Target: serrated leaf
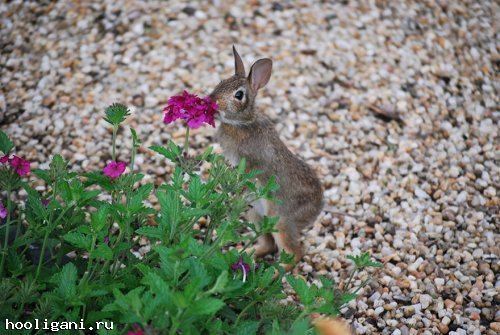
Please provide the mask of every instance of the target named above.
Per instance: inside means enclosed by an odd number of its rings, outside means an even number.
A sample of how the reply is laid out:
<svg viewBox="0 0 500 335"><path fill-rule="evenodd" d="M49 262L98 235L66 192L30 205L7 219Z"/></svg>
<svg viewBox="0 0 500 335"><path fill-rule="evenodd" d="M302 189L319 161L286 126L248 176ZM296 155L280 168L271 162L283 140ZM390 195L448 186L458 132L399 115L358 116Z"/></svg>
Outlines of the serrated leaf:
<svg viewBox="0 0 500 335"><path fill-rule="evenodd" d="M177 151L172 151L171 148L167 148L160 146L150 146L149 149L156 152L170 160L173 161L178 157L178 154L175 152Z"/></svg>
<svg viewBox="0 0 500 335"><path fill-rule="evenodd" d="M294 321L292 325L291 332L290 330L289 334L294 335L299 335L308 334L308 331L310 327L310 324L308 320L304 318L302 318Z"/></svg>
<svg viewBox="0 0 500 335"><path fill-rule="evenodd" d="M91 237L75 231L72 231L63 236L63 239L74 246L84 250L89 251L91 246L92 241Z"/></svg>
<svg viewBox="0 0 500 335"><path fill-rule="evenodd" d="M236 330L236 335L250 335L257 334L258 328L259 330L260 322L258 321L244 321L239 324Z"/></svg>
<svg viewBox="0 0 500 335"><path fill-rule="evenodd" d="M157 274L151 271L149 271L149 272L145 274L142 283L149 286L154 293L159 294L163 294L164 292L168 292L171 290L170 289L167 283Z"/></svg>
<svg viewBox="0 0 500 335"><path fill-rule="evenodd" d="M152 238L161 239L162 237L162 232L160 228L151 226L145 226L138 228L136 231L137 234Z"/></svg>
<svg viewBox="0 0 500 335"><path fill-rule="evenodd" d="M97 212L91 214L91 226L94 232L96 233L101 231L105 226L107 222L108 209L109 209L107 205L104 205L99 208Z"/></svg>
<svg viewBox="0 0 500 335"><path fill-rule="evenodd" d="M268 287L268 285L270 285L273 280L275 270L273 269L275 268L267 268L262 274L259 279L259 286L262 287Z"/></svg>
<svg viewBox="0 0 500 335"><path fill-rule="evenodd" d="M310 289L302 278L296 278L289 274L286 278L288 283L290 284L299 297L302 303L306 305L308 305L312 302L313 298L312 294L310 294Z"/></svg>
<svg viewBox="0 0 500 335"><path fill-rule="evenodd" d="M140 203L148 198L153 188L153 184L149 183L142 185L134 191L133 196L131 200L131 202L138 203Z"/></svg>
<svg viewBox="0 0 500 335"><path fill-rule="evenodd" d="M14 146L13 142L10 140L6 133L1 130L0 131L0 151L2 151L4 155L8 155L10 151Z"/></svg>
<svg viewBox="0 0 500 335"><path fill-rule="evenodd" d="M137 134L135 129L131 127L130 129L132 137L133 143L133 147L139 147L142 143Z"/></svg>
<svg viewBox="0 0 500 335"><path fill-rule="evenodd" d="M130 115L130 112L127 106L123 104L117 103L115 103L106 108L105 112L105 116L104 120L109 123L115 126L117 126L124 121L125 121L126 117Z"/></svg>
<svg viewBox="0 0 500 335"><path fill-rule="evenodd" d="M102 243L97 246L93 251L91 255L92 258L100 258L106 260L112 260L113 258L113 252L111 248L106 244Z"/></svg>
<svg viewBox="0 0 500 335"><path fill-rule="evenodd" d="M51 182L51 179L49 171L40 169L34 169L30 171L36 176L41 179L48 184L52 183Z"/></svg>
<svg viewBox="0 0 500 335"><path fill-rule="evenodd" d="M167 230L168 228L169 234L169 238L171 242L177 232L177 227L180 220L181 210L181 202L179 196L173 189L169 189L164 192L158 192L157 195L161 208L161 216L159 222L161 229Z"/></svg>
<svg viewBox="0 0 500 335"><path fill-rule="evenodd" d="M228 282L228 271L223 271L218 277L215 284L214 285L207 293L208 293L210 294L224 292L223 291Z"/></svg>
<svg viewBox="0 0 500 335"><path fill-rule="evenodd" d="M67 162L63 159L61 155L57 154L55 154L49 166L49 170L50 176L52 180L56 180L62 176L65 176L67 173Z"/></svg>
<svg viewBox="0 0 500 335"><path fill-rule="evenodd" d="M56 291L62 298L70 300L76 296L76 290L77 270L76 266L72 263L67 263L62 269L56 276L56 281L57 287Z"/></svg>
<svg viewBox="0 0 500 335"><path fill-rule="evenodd" d="M384 265L383 264L371 260L370 253L366 252L358 256L356 256L348 255L347 258L353 261L356 267L356 268L361 269L368 267L381 267Z"/></svg>
<svg viewBox="0 0 500 335"><path fill-rule="evenodd" d="M189 311L194 315L209 315L214 314L218 311L225 305L223 301L219 299L211 298L203 298L196 301L190 306Z"/></svg>

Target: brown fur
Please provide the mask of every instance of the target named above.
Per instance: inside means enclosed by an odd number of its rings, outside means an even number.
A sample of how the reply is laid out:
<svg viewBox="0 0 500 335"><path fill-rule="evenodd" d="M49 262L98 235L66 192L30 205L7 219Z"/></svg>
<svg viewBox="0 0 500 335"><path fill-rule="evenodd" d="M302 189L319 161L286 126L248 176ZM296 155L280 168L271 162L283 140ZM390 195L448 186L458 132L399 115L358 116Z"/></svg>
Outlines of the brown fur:
<svg viewBox="0 0 500 335"><path fill-rule="evenodd" d="M313 321L313 323L317 331L321 335L351 335L352 333L350 328L348 324L344 320L340 319L334 319L325 317L321 317Z"/></svg>
<svg viewBox="0 0 500 335"><path fill-rule="evenodd" d="M259 181L264 184L271 176L275 176L280 187L276 194L277 199L281 201L280 205L274 204L268 204L268 211L265 215L279 215L280 219L277 225L278 233L271 234L277 247L295 255L295 261L300 260L303 252L300 242L301 230L314 222L320 212L323 205L323 194L320 182L311 168L303 161L291 152L281 140L270 119L265 115L255 110L254 104L258 89L266 84L269 79L272 63L267 59L257 61L252 67L247 79L241 71L242 63L234 49L235 55L235 64L240 64L234 76L221 82L210 95L219 105L220 119L222 123L218 130L217 137L228 160L235 164L242 158L246 159L249 167L264 171L258 177ZM255 253L259 257L276 249L269 236L265 236L257 243ZM245 98L240 101L235 97L235 92L240 90L245 91Z"/></svg>

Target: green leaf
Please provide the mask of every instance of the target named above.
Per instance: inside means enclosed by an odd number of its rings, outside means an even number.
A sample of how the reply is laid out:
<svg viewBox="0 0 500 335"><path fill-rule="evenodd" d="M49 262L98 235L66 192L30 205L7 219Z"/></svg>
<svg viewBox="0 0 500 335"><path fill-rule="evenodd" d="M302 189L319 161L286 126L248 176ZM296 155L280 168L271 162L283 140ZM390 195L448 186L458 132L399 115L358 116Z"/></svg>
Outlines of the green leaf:
<svg viewBox="0 0 500 335"><path fill-rule="evenodd" d="M67 174L67 162L63 159L61 155L57 154L55 154L49 166L49 172L52 180L54 181Z"/></svg>
<svg viewBox="0 0 500 335"><path fill-rule="evenodd" d="M240 161L238 165L237 170L240 174L244 174L246 169L246 160L243 156Z"/></svg>
<svg viewBox="0 0 500 335"><path fill-rule="evenodd" d="M211 155L214 147L210 146L203 152L203 154L197 158L200 161L204 161L208 159Z"/></svg>
<svg viewBox="0 0 500 335"><path fill-rule="evenodd" d="M223 301L219 299L211 298L203 298L198 300L197 300L193 303L189 309L190 312L194 315L213 315L225 305Z"/></svg>
<svg viewBox="0 0 500 335"><path fill-rule="evenodd" d="M223 292L224 289L228 282L228 271L223 271L218 277L213 287L207 292L208 294L219 293Z"/></svg>
<svg viewBox="0 0 500 335"><path fill-rule="evenodd" d="M357 298L357 294L353 293L343 293L340 298L342 306L343 305L349 303L351 301L356 299Z"/></svg>
<svg viewBox="0 0 500 335"><path fill-rule="evenodd" d="M275 272L274 268L269 268L264 271L264 272L259 278L259 286L262 287L268 287L271 283L273 281L274 273Z"/></svg>
<svg viewBox="0 0 500 335"><path fill-rule="evenodd" d="M75 231L72 231L63 236L63 239L74 246L75 246L81 249L88 251L90 250L92 241L91 237Z"/></svg>
<svg viewBox="0 0 500 335"><path fill-rule="evenodd" d="M113 252L111 248L106 244L102 243L97 246L93 251L91 255L92 258L100 258L106 260L112 260L113 258Z"/></svg>
<svg viewBox="0 0 500 335"><path fill-rule="evenodd" d="M4 155L8 155L10 151L14 146L13 142L10 140L6 133L1 130L0 131L0 151L2 151Z"/></svg>
<svg viewBox="0 0 500 335"><path fill-rule="evenodd" d="M148 148L156 152L170 160L170 161L175 162L177 158L180 154L181 153L181 149L171 141L169 141L168 145L167 143L168 148L167 148L160 146L151 146Z"/></svg>
<svg viewBox="0 0 500 335"><path fill-rule="evenodd" d="M26 184L25 183L24 188L28 195L27 204L27 206L38 219L45 219L47 214L47 211L45 207L42 203L40 197L40 193L30 187L28 187L30 186Z"/></svg>
<svg viewBox="0 0 500 335"><path fill-rule="evenodd" d="M131 129L130 127L133 143L133 147L135 148L139 147L142 143L140 139L138 137L135 129L131 127Z"/></svg>
<svg viewBox="0 0 500 335"><path fill-rule="evenodd" d="M37 169L33 169L31 172L39 178L46 182L48 184L50 184L51 183L51 179L49 171L45 170Z"/></svg>
<svg viewBox="0 0 500 335"><path fill-rule="evenodd" d="M311 289L307 286L306 282L301 278L296 278L291 275L287 275L289 276L286 276L287 281L292 287L299 297L301 301L304 305L308 305L312 303L314 297L311 293Z"/></svg>
<svg viewBox="0 0 500 335"><path fill-rule="evenodd" d="M279 186L276 181L276 178L273 174L268 180L268 181L262 190L262 194L260 195L266 199L273 199L274 194L279 188Z"/></svg>
<svg viewBox="0 0 500 335"><path fill-rule="evenodd" d="M159 222L161 230L162 229L165 231L169 230L169 240L172 241L177 233L177 227L180 220L181 210L182 205L179 197L176 191L169 189L164 192L158 192L157 195L159 202L161 206L161 216Z"/></svg>
<svg viewBox="0 0 500 335"><path fill-rule="evenodd" d="M104 205L99 208L97 212L96 212L91 215L91 226L94 232L95 233L100 232L105 226L107 222L108 209L109 209L107 205Z"/></svg>
<svg viewBox="0 0 500 335"><path fill-rule="evenodd" d="M257 334L258 328L259 330L260 322L258 321L244 321L239 324L236 330L236 335L250 335Z"/></svg>
<svg viewBox="0 0 500 335"><path fill-rule="evenodd" d="M375 261L372 261L369 253L365 252L358 256L356 256L348 255L347 258L353 261L356 267L356 268L361 269L368 267L381 267L384 265L380 263Z"/></svg>
<svg viewBox="0 0 500 335"><path fill-rule="evenodd" d="M145 274L143 278L142 283L149 286L150 287L152 292L158 294L165 294L166 292L170 292L170 289L166 281L157 274L151 271L150 271Z"/></svg>
<svg viewBox="0 0 500 335"><path fill-rule="evenodd" d="M67 263L62 269L59 273L55 275L55 281L57 285L56 293L63 298L70 300L76 296L76 290L77 270L76 266L72 263Z"/></svg>
<svg viewBox="0 0 500 335"><path fill-rule="evenodd" d="M133 196L131 202L141 202L147 199L148 199L149 196L153 188L153 184L149 183L148 183L141 186L135 190L133 192Z"/></svg>
<svg viewBox="0 0 500 335"><path fill-rule="evenodd" d="M105 116L104 120L114 126L118 126L120 124L124 121L125 121L126 117L130 115L130 112L127 106L123 104L117 103L115 103L106 108L105 112Z"/></svg>
<svg viewBox="0 0 500 335"><path fill-rule="evenodd" d="M310 324L308 320L304 318L300 318L300 319L295 320L289 333L289 334L294 335L300 335L309 334Z"/></svg>
<svg viewBox="0 0 500 335"><path fill-rule="evenodd" d="M137 234L152 238L161 239L162 237L162 231L160 228L151 226L145 226L138 228L136 231Z"/></svg>

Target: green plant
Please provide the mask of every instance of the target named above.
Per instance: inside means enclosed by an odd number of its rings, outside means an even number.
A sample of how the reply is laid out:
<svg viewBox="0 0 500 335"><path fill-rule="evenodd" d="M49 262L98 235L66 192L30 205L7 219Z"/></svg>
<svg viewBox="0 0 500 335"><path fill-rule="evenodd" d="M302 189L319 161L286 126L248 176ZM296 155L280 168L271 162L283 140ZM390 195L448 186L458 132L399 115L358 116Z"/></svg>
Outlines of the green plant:
<svg viewBox="0 0 500 335"><path fill-rule="evenodd" d="M32 170L33 174L45 183L47 189L41 194L7 164L0 165L1 188L6 195L7 215L0 229L2 260L0 283L0 319L28 322L38 319L50 324L57 321L83 323L87 330L59 329L64 334L85 333L98 321L114 321L113 329L99 329L98 334L200 334L251 334L260 333L283 334L302 334L315 332L308 317L312 312L338 315L342 306L356 297L357 291L338 291L332 281L322 278L322 286L309 285L303 280L289 275L285 278L300 298L300 306L280 303L284 296L282 279L285 271L276 263L256 262L245 252L259 236L273 231L277 218L266 217L259 223L247 221L243 215L255 200L263 198L272 200L277 186L273 178L264 186L257 186L254 181L258 171L247 171L244 159L236 169L228 166L222 156L214 154L210 147L201 155L190 157L186 154L188 137L182 147L170 141L165 147L155 146L150 148L175 165L170 180L155 188L151 183L143 183L144 175L134 171L134 160L140 141L135 131L131 129L133 142L128 173L116 160L117 131L129 112L124 105L112 105L106 111L106 120L111 124L113 136L112 161L104 170L78 174L69 170L67 163L59 154L54 156L48 169ZM0 131L0 149L7 158L14 145L4 133ZM352 258L356 265L355 271L380 264L369 262L369 255ZM23 188L27 194L24 204L15 204L11 196ZM207 172L198 169L205 162L211 163ZM31 331L5 330L5 333L33 333ZM148 202L157 199L157 206L150 206ZM32 331L41 334L46 330Z"/></svg>

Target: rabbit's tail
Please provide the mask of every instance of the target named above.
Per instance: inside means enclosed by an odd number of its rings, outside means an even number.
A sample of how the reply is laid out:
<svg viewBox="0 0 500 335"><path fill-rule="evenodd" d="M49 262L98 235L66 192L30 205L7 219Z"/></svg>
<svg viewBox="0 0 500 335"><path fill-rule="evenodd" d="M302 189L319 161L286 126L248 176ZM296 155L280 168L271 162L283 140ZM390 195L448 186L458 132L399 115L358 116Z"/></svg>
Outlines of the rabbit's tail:
<svg viewBox="0 0 500 335"><path fill-rule="evenodd" d="M349 325L344 319L338 318L320 317L313 321L313 323L319 335L351 335L353 334Z"/></svg>

